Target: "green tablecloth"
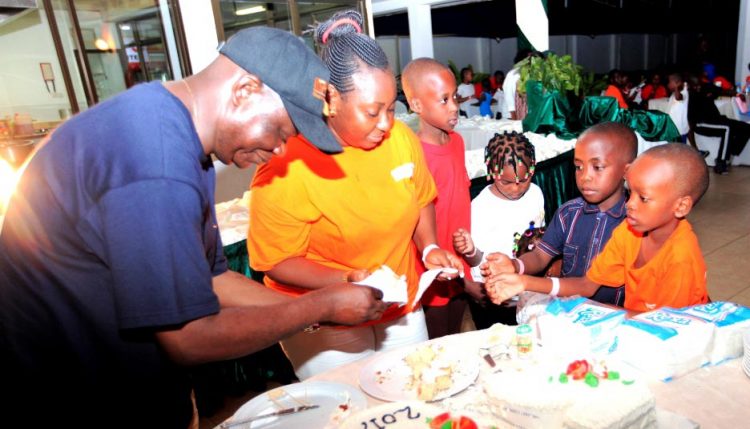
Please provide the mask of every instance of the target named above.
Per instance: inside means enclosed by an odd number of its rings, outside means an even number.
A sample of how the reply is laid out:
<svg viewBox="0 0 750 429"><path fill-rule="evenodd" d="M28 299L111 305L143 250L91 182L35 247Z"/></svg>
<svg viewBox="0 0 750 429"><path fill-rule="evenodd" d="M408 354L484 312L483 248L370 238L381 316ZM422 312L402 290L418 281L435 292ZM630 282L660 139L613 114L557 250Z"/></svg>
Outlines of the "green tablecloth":
<svg viewBox="0 0 750 429"><path fill-rule="evenodd" d="M523 121L523 130L538 133L548 133L553 132L559 137L565 139L573 138L585 129L597 123L610 121L623 123L639 133L646 141L680 141L680 135L669 115L663 112L654 110L624 109L619 108L617 101L613 97L591 96L585 98L579 108L575 106L562 94L555 90L549 91L544 89L540 82L528 81L526 85L528 110L527 115Z"/></svg>

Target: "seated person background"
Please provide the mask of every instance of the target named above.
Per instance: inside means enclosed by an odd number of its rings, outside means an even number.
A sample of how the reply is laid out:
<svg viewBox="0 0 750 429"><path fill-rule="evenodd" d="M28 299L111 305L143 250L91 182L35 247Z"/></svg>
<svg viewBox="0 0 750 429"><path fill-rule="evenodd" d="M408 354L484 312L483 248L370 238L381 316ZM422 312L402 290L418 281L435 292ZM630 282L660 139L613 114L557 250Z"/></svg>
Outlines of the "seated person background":
<svg viewBox="0 0 750 429"><path fill-rule="evenodd" d="M583 277L597 254L603 249L615 229L625 218L626 193L623 178L626 168L636 158L637 138L633 131L621 123L608 122L594 125L581 134L575 147L574 157L576 184L582 196L569 201L557 209L542 239L531 252L510 261L507 252L488 255L487 260L504 267L503 271L522 274L542 275L554 258L562 258L561 276L566 277ZM602 287L591 296L595 301L623 306L624 302L624 288Z"/></svg>
<svg viewBox="0 0 750 429"><path fill-rule="evenodd" d="M728 169L731 164L731 158L741 153L750 138L750 124L722 116L714 102L718 94L719 89L711 85L703 85L699 77L692 75L688 77L689 93L689 99L687 116L691 131L696 132L696 125L702 123L729 127L728 137L725 136L725 130L720 127L715 128L707 127L700 127L700 134L724 138L724 143L719 149L714 169L716 174L728 174ZM694 138L691 144L695 145Z"/></svg>
<svg viewBox="0 0 750 429"><path fill-rule="evenodd" d="M564 296L578 295L591 296L601 285L616 286L624 283L626 287L625 308L636 311L648 311L665 306L681 307L708 302L706 286L706 267L697 239L686 217L708 188L709 179L707 167L701 155L691 147L678 143L670 143L652 148L642 154L628 169L626 177L631 192L627 205L628 218L615 231L602 252L597 256L585 277L550 280L499 272L496 264L490 263L485 267L490 275L487 281L487 293L493 302L501 302L525 290Z"/></svg>
<svg viewBox="0 0 750 429"><path fill-rule="evenodd" d="M613 69L608 73L609 84L605 90L603 96L612 97L618 101L618 106L622 109L628 109L628 104L623 93L623 86L625 79L625 74L617 69Z"/></svg>
<svg viewBox="0 0 750 429"><path fill-rule="evenodd" d="M648 101L652 99L662 98L666 98L669 94L666 87L662 84L661 75L657 72L652 74L649 84L648 82L641 90L641 97L643 105L646 106L648 105Z"/></svg>

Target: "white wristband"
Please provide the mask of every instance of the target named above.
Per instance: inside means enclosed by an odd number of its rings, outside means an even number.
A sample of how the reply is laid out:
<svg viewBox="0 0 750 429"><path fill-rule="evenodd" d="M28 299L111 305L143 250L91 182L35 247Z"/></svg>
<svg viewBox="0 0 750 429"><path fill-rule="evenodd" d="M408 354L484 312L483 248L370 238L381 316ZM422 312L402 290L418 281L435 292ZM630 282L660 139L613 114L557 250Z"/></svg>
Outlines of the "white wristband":
<svg viewBox="0 0 750 429"><path fill-rule="evenodd" d="M434 249L439 248L439 246L433 243L426 246L422 251L422 260L426 265L426 257L429 253L430 251Z"/></svg>
<svg viewBox="0 0 750 429"><path fill-rule="evenodd" d="M549 278L552 282L552 288L549 293L549 296L553 296L554 297L558 295L560 288L560 282L559 278L553 277Z"/></svg>

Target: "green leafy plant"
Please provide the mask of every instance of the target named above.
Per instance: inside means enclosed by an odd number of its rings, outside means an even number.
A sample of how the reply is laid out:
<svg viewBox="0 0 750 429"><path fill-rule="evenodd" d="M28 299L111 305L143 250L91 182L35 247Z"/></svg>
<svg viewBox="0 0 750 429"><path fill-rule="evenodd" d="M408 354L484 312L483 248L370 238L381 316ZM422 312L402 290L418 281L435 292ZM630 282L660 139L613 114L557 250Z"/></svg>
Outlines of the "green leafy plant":
<svg viewBox="0 0 750 429"><path fill-rule="evenodd" d="M462 81L462 77L460 74L460 70L452 60L448 60L448 66L456 78L456 81L459 85ZM489 78L490 74L482 72L478 72L474 71L473 76L472 83L481 83L485 79ZM473 66L470 64L466 66L473 70Z"/></svg>
<svg viewBox="0 0 750 429"><path fill-rule="evenodd" d="M570 55L559 56L553 53L548 53L545 59L535 56L530 57L522 61L519 67L520 76L519 83L519 93L526 93L526 82L530 80L541 82L544 89L548 91L557 90L563 94L570 91L577 95L581 95L582 81L582 67L574 63Z"/></svg>
<svg viewBox="0 0 750 429"><path fill-rule="evenodd" d="M597 77L596 73L590 72L582 74L581 87L580 91L582 96L600 95L604 89L605 90L608 85L608 79L606 74Z"/></svg>

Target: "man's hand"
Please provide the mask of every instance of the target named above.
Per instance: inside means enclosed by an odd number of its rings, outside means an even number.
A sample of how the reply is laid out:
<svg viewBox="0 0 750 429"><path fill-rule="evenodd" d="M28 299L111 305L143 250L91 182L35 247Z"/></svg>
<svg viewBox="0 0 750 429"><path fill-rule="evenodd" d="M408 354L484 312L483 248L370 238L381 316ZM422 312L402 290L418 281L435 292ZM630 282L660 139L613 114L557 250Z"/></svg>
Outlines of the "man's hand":
<svg viewBox="0 0 750 429"><path fill-rule="evenodd" d="M367 270L363 269L359 269L357 270L353 270L348 272L346 276L346 281L349 282L359 282L363 280L368 277L371 273Z"/></svg>
<svg viewBox="0 0 750 429"><path fill-rule="evenodd" d="M450 252L440 248L432 248L424 259L426 268L430 269L441 268L453 268L457 272L449 273L444 272L438 275L438 279L446 280L458 277L463 270L463 265L460 259Z"/></svg>
<svg viewBox="0 0 750 429"><path fill-rule="evenodd" d="M502 273L516 273L516 269L515 266L509 257L503 253L496 252L487 255L486 262L481 265L480 268L482 274L485 278Z"/></svg>
<svg viewBox="0 0 750 429"><path fill-rule="evenodd" d="M373 320L379 319L383 314L387 306L382 300L382 291L366 286L343 283L317 290L310 293L325 295L324 299L330 306L330 311L325 321L337 324L350 325L354 325Z"/></svg>
<svg viewBox="0 0 750 429"><path fill-rule="evenodd" d="M453 233L453 245L454 249L457 253L462 255L471 254L475 249L473 241L469 232L462 228L460 228Z"/></svg>
<svg viewBox="0 0 750 429"><path fill-rule="evenodd" d="M523 282L523 276L517 274L503 273L502 274L492 275L486 280L485 286L490 300L495 304L499 304L519 294L525 290L525 286Z"/></svg>

